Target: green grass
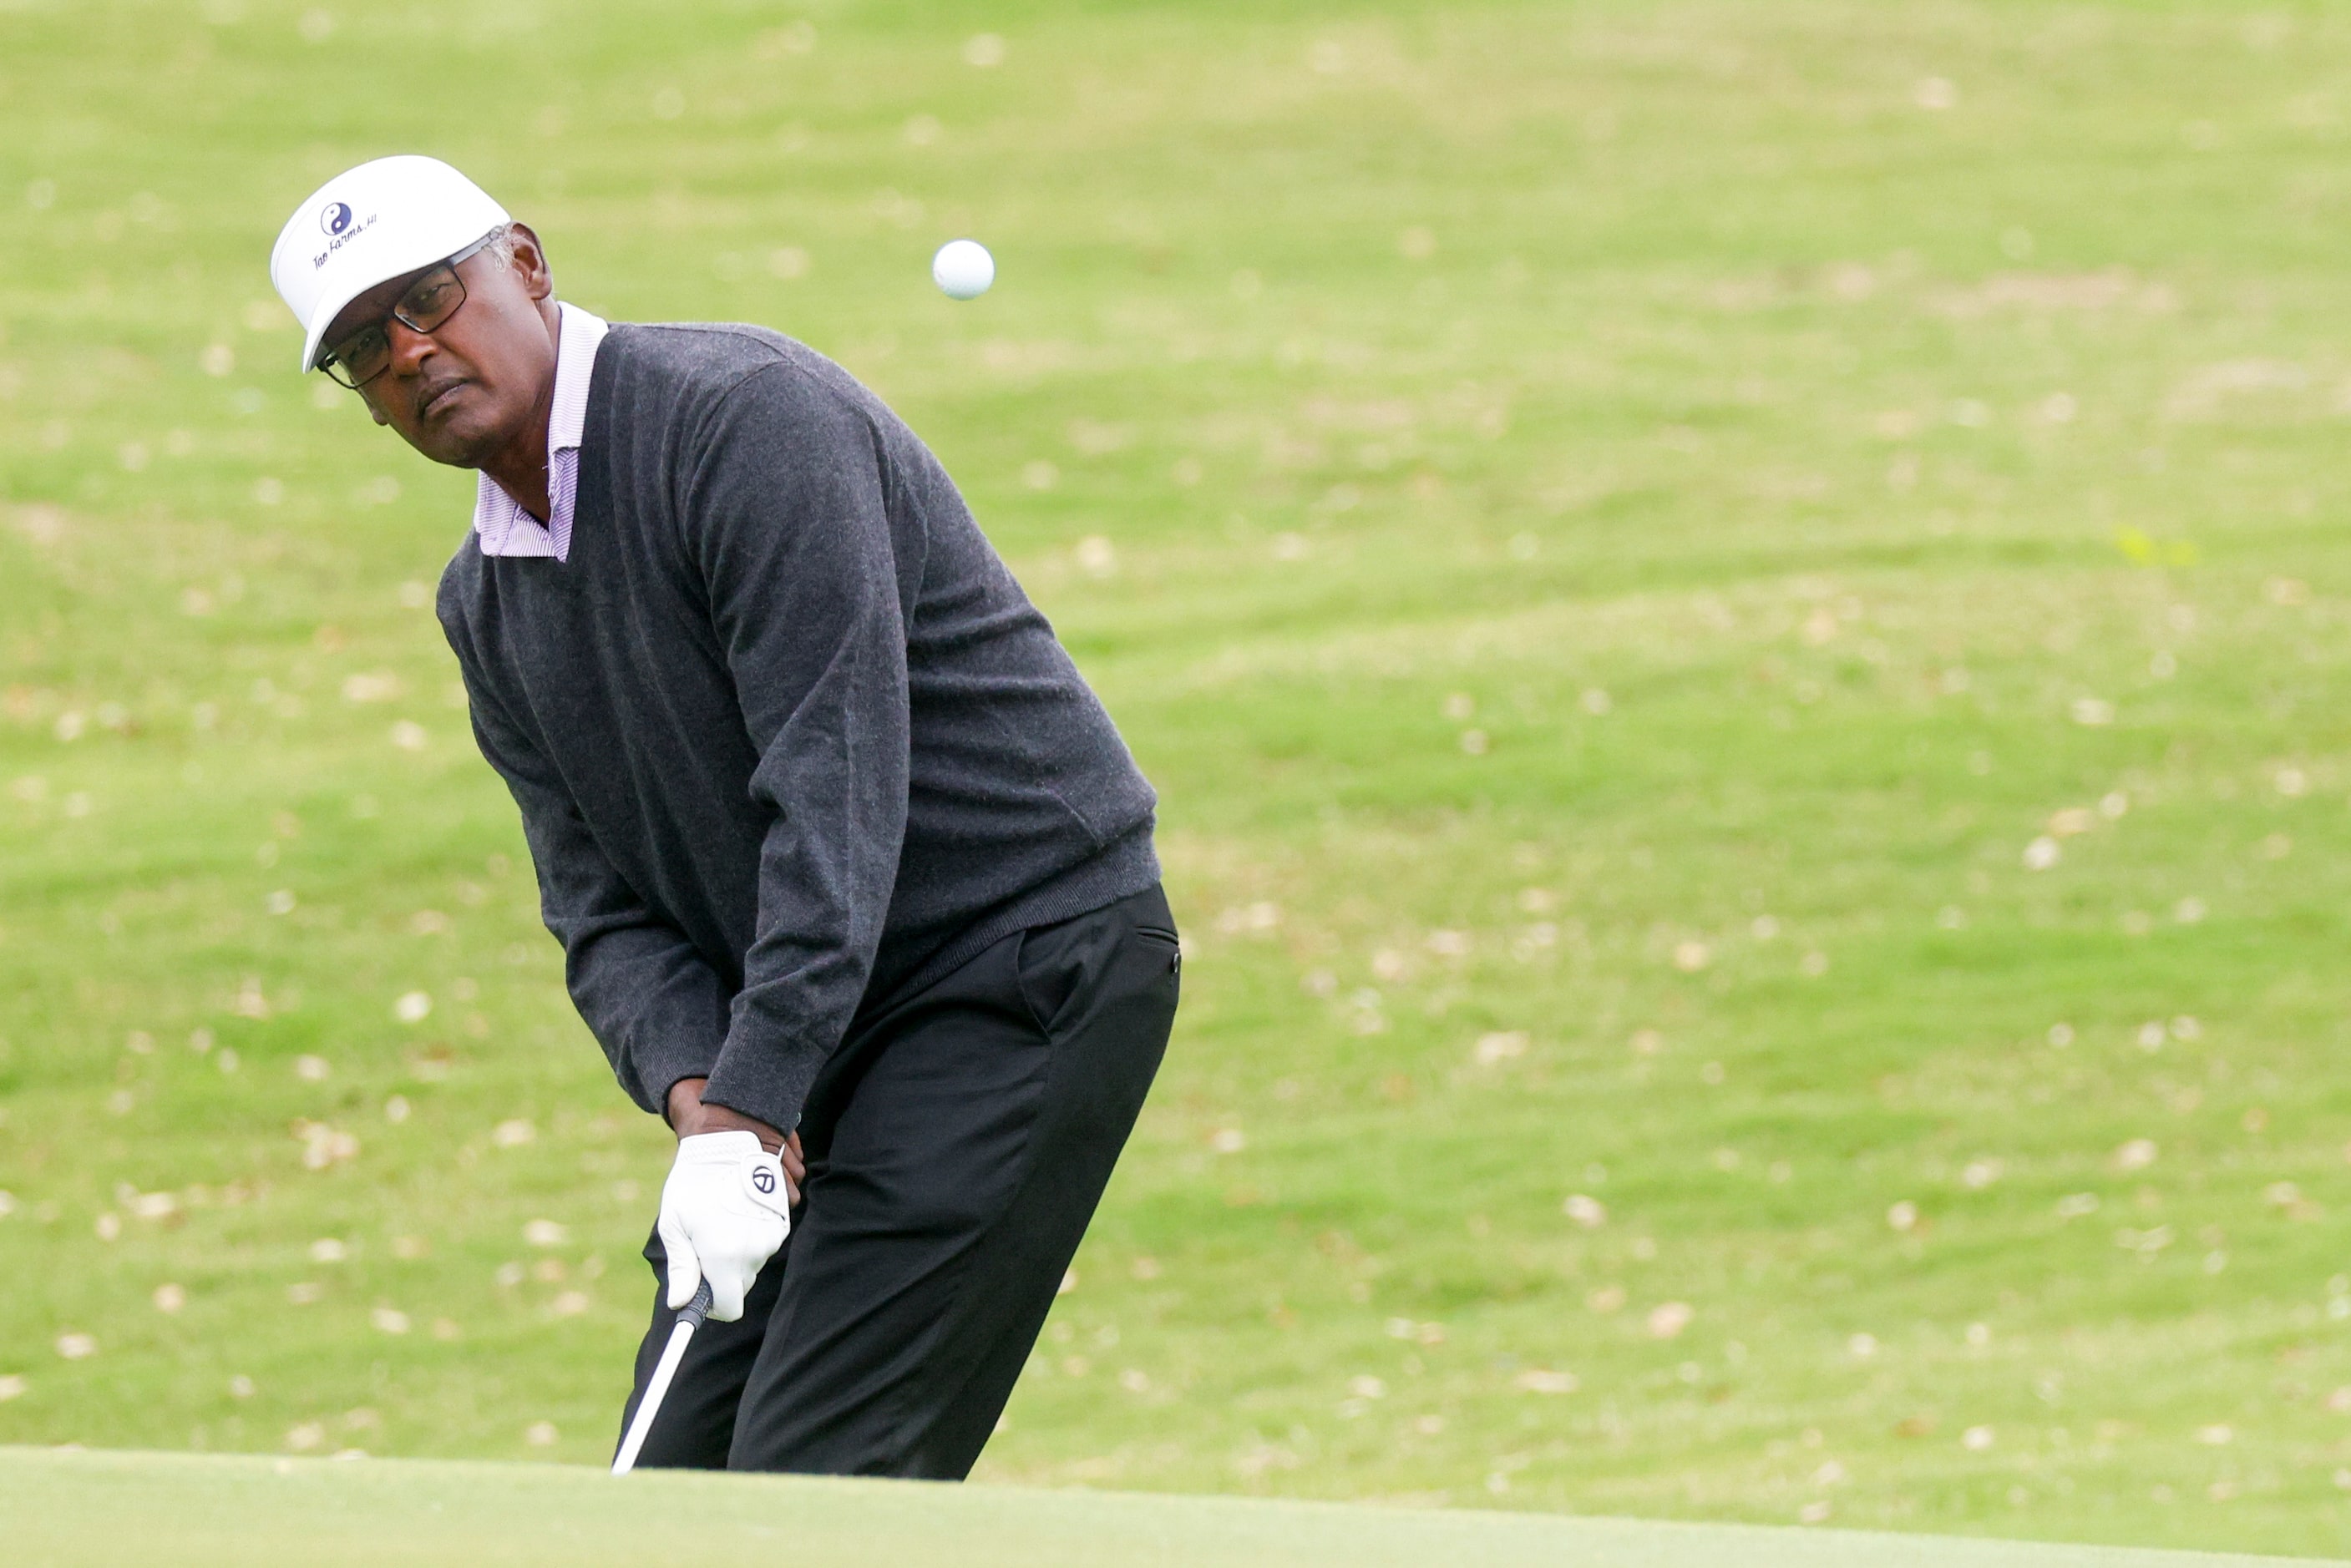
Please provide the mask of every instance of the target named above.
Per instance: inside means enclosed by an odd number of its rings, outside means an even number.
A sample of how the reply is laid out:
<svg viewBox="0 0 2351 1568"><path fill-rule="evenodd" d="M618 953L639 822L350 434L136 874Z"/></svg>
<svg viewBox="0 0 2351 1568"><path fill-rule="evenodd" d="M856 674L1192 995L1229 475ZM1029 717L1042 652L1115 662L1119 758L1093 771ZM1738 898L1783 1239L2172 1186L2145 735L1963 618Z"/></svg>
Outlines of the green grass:
<svg viewBox="0 0 2351 1568"><path fill-rule="evenodd" d="M620 319L752 318L799 334L875 384L934 444L1106 698L1164 795L1163 852L1193 950L1186 1012L1160 1087L981 1473L987 1480L2321 1552L2351 1535L2351 1070L2340 973L2351 920L2351 21L2326 5L1743 3L1405 6L1003 5L977 22L890 5L0 5L0 1442L599 1460L652 1285L634 1258L664 1158L564 1002L508 799L475 754L425 589L461 535L471 490L290 375L297 343L263 270L282 213L336 169L393 150L450 156L540 229L566 296ZM930 289L926 256L958 233L996 248L1000 284L967 306Z"/></svg>
<svg viewBox="0 0 2351 1568"><path fill-rule="evenodd" d="M16 1568L92 1568L150 1556L194 1568L324 1562L369 1567L445 1563L580 1568L775 1552L778 1545L841 1568L951 1561L978 1568L1318 1568L1336 1562L1377 1568L1474 1562L1498 1568L1685 1568L1727 1561L1761 1568L2240 1568L2289 1560L1830 1532L1222 1499L1174 1498L847 1480L648 1472L618 1482L586 1469L402 1460L345 1466L316 1460L0 1449L0 1511Z"/></svg>

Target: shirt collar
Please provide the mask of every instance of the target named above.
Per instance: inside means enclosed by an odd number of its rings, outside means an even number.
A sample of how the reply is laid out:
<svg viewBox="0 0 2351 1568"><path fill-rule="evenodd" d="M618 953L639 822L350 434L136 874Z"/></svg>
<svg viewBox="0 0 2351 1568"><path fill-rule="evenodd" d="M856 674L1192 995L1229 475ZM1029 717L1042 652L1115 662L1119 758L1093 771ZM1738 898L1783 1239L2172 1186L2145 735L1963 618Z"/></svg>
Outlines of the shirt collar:
<svg viewBox="0 0 2351 1568"><path fill-rule="evenodd" d="M559 301L559 324L557 374L549 431L549 452L581 446L590 385L598 347L610 329L608 322L568 303Z"/></svg>
<svg viewBox="0 0 2351 1568"><path fill-rule="evenodd" d="M609 330L608 323L583 310L559 302L558 365L549 423L549 518L543 523L533 517L485 471L478 472L473 526L484 556L547 558L567 561L576 503L579 457L597 348Z"/></svg>

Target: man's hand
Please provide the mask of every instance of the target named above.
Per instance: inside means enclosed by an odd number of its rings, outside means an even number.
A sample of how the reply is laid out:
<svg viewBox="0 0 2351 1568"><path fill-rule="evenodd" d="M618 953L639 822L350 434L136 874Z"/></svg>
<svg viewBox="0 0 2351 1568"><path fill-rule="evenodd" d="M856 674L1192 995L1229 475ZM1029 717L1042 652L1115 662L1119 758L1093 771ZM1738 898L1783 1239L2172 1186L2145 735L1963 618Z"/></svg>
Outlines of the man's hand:
<svg viewBox="0 0 2351 1568"><path fill-rule="evenodd" d="M789 1200L796 1207L805 1178L805 1162L798 1131L786 1137L768 1126L724 1106L704 1104L700 1096L707 1078L691 1077L678 1080L669 1092L666 1118L680 1138L709 1132L740 1129L754 1133L768 1152L778 1155L787 1179Z"/></svg>
<svg viewBox="0 0 2351 1568"><path fill-rule="evenodd" d="M684 1307L705 1279L714 1296L710 1320L731 1323L742 1317L746 1295L762 1267L782 1245L788 1234L789 1190L780 1160L748 1129L731 1129L683 1136L663 1194L657 1228L667 1254L667 1303L672 1312Z"/></svg>

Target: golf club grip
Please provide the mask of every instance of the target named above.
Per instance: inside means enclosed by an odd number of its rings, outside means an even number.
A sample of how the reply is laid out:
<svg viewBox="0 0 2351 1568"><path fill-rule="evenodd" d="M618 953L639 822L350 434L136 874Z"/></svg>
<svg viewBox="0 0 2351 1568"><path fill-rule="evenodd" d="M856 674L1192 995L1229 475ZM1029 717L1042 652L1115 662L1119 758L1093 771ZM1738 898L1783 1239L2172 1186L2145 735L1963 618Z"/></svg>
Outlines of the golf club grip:
<svg viewBox="0 0 2351 1568"><path fill-rule="evenodd" d="M615 1476L632 1472L695 1331L706 1320L714 1297L706 1277L699 1282L695 1296L677 1314L669 1340L641 1399L611 1469Z"/></svg>

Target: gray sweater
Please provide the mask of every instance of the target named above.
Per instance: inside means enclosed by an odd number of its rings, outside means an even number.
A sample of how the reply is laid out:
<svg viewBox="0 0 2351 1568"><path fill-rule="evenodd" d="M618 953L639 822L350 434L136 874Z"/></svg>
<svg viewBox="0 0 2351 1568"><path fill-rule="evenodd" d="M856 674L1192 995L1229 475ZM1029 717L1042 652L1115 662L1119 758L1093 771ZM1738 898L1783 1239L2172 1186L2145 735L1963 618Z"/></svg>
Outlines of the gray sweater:
<svg viewBox="0 0 2351 1568"><path fill-rule="evenodd" d="M565 948L569 992L633 1100L657 1114L677 1079L706 1075L705 1098L789 1129L817 1073L862 1012L936 979L1007 933L1088 913L1155 883L1154 795L1099 701L986 539L935 458L877 397L808 347L753 327L622 325L604 340L593 364L569 560L486 557L471 535L440 583L438 613L462 669L480 750L512 789L538 874L545 923Z"/></svg>

